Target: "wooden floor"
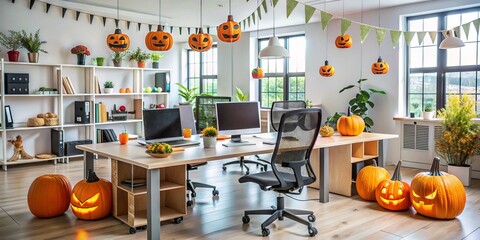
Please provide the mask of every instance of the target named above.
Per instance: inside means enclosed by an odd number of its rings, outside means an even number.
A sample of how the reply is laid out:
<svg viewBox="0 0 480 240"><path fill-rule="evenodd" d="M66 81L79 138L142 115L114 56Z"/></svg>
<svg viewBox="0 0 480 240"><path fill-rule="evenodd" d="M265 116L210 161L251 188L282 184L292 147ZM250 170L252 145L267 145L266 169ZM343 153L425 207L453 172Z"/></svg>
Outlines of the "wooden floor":
<svg viewBox="0 0 480 240"><path fill-rule="evenodd" d="M384 210L374 202L361 201L358 196L351 198L330 194L330 203L324 204L314 201L301 202L286 198L286 207L314 210L317 220L314 224L319 232L315 239L470 239L480 239L480 180L473 180L472 186L467 189L467 204L463 213L455 219L448 221L434 220L416 214L414 210L403 212L392 212ZM66 164L43 164L14 167L10 167L8 172L0 171L0 239L146 239L146 231L140 230L134 235L128 234L128 227L112 217L97 221L86 221L78 220L69 209L64 215L50 219L37 219L29 212L26 199L29 186L36 177L48 173L58 173L66 175L71 181L73 185L82 178L83 169L82 161L77 160ZM220 192L220 198L216 200L212 199L210 190L198 190L196 204L188 209L188 214L181 224L166 222L162 223L162 239L262 239L260 225L267 216L251 216L251 224L243 225L241 219L244 210L253 209L268 208L276 202L276 194L272 192L263 192L254 184L239 184L237 180L242 173L238 166L229 166L228 171L222 173L221 160L209 164L192 174L193 179L216 185ZM270 226L270 239L308 239L307 228L287 219L283 221L277 221ZM96 161L96 170L99 177L110 178L110 164L108 160ZM318 190L309 189L297 198L305 199L318 198ZM404 168L402 172L408 183L419 170ZM260 171L252 165L251 172ZM388 167L391 173L394 167Z"/></svg>

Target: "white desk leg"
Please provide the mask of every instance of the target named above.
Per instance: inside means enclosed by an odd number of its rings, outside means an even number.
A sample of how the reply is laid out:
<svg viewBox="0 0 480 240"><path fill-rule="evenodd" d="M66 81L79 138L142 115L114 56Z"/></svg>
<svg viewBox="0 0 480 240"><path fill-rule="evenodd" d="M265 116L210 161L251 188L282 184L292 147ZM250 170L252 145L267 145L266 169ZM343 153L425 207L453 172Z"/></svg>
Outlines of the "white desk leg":
<svg viewBox="0 0 480 240"><path fill-rule="evenodd" d="M386 140L379 140L378 149L378 166L383 167L385 167L385 162L386 152L385 150L387 146L387 144Z"/></svg>
<svg viewBox="0 0 480 240"><path fill-rule="evenodd" d="M319 175L319 196L320 202L325 203L329 202L329 153L329 149L327 148L321 148L320 150L320 154Z"/></svg>
<svg viewBox="0 0 480 240"><path fill-rule="evenodd" d="M90 152L84 151L84 179L87 179L88 177L89 171L92 170L93 172L94 168L94 154Z"/></svg>
<svg viewBox="0 0 480 240"><path fill-rule="evenodd" d="M160 239L160 179L160 169L151 169L147 171L147 238L150 240L155 240Z"/></svg>

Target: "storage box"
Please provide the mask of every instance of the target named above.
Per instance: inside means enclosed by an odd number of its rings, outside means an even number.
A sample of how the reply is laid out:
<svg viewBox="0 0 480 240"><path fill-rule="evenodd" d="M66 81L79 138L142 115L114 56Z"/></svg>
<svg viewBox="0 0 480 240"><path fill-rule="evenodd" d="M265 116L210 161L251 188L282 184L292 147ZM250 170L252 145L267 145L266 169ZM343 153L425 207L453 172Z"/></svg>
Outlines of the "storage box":
<svg viewBox="0 0 480 240"><path fill-rule="evenodd" d="M29 94L29 74L27 73L5 73L5 93L8 94Z"/></svg>

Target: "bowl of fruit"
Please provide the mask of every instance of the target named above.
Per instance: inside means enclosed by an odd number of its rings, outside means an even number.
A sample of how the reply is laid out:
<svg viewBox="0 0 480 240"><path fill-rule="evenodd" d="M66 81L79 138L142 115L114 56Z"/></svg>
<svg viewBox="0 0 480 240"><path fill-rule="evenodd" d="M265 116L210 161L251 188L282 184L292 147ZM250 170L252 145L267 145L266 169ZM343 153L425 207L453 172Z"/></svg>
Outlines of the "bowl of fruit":
<svg viewBox="0 0 480 240"><path fill-rule="evenodd" d="M156 142L158 143L153 143L146 146L147 150L146 149L146 153L153 157L158 158L167 158L172 152L173 151L171 146L168 144L164 143L160 143Z"/></svg>

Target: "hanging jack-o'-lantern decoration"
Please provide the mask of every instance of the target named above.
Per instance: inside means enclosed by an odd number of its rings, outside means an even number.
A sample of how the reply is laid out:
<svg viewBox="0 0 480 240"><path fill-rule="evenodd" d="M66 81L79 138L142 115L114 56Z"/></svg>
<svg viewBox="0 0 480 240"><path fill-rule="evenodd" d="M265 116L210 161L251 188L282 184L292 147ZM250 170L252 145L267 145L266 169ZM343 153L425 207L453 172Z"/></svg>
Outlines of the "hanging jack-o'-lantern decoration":
<svg viewBox="0 0 480 240"><path fill-rule="evenodd" d="M338 36L335 41L335 44L337 48L350 48L352 46L352 42L353 40L351 36L347 34L339 36Z"/></svg>
<svg viewBox="0 0 480 240"><path fill-rule="evenodd" d="M258 67L256 68L254 68L251 73L252 77L252 78L256 79L260 79L264 77L264 72L262 68Z"/></svg>
<svg viewBox="0 0 480 240"><path fill-rule="evenodd" d="M390 178L389 172L384 168L378 167L375 160L372 166L367 166L361 169L358 174L356 180L356 188L359 195L362 199L369 201L376 201L375 192L377 187L382 181Z"/></svg>
<svg viewBox="0 0 480 240"><path fill-rule="evenodd" d="M225 22L218 26L217 33L219 39L224 42L228 42L232 43L237 41L240 39L241 35L241 29L239 24L233 20L233 16L228 14L228 18L227 22Z"/></svg>
<svg viewBox="0 0 480 240"><path fill-rule="evenodd" d="M213 40L210 34L207 34L203 33L203 29L201 27L199 31L197 34L191 34L189 37L188 42L191 49L197 52L203 52L207 51L212 48Z"/></svg>
<svg viewBox="0 0 480 240"><path fill-rule="evenodd" d="M399 161L397 165L394 173L392 178L382 181L377 187L375 193L376 199L378 204L384 208L390 210L395 211L399 211L409 209L411 205L410 196L410 187L407 182L403 181L402 180L400 171L401 167L401 161Z"/></svg>
<svg viewBox="0 0 480 240"><path fill-rule="evenodd" d="M76 184L72 191L71 198L71 208L74 215L83 220L95 220L103 218L111 214L112 208L112 184L108 181L104 179L99 179L93 171L90 171L87 180L82 180Z"/></svg>
<svg viewBox="0 0 480 240"><path fill-rule="evenodd" d="M145 43L148 49L154 51L167 51L171 49L173 45L174 41L174 40L171 34L163 31L163 27L159 25L157 29L157 31L153 31L148 33L145 38Z"/></svg>
<svg viewBox="0 0 480 240"><path fill-rule="evenodd" d="M320 67L319 72L320 75L324 77L330 77L334 75L335 73L335 68L327 63L329 62L327 61L325 61L325 65Z"/></svg>
<svg viewBox="0 0 480 240"><path fill-rule="evenodd" d="M378 62L373 63L371 67L371 70L373 74L387 74L389 70L389 66L388 63L383 61L381 57L379 57L377 61Z"/></svg>
<svg viewBox="0 0 480 240"><path fill-rule="evenodd" d="M117 52L123 52L129 49L130 44L130 40L128 36L128 35L122 33L121 29L117 28L113 34L109 34L107 37L106 41L107 45L112 51Z"/></svg>
<svg viewBox="0 0 480 240"><path fill-rule="evenodd" d="M28 192L28 206L32 214L39 218L47 218L59 216L69 209L71 185L68 179L64 175L58 174L47 174L36 178L31 185Z"/></svg>
<svg viewBox="0 0 480 240"><path fill-rule="evenodd" d="M439 158L434 158L430 171L418 173L412 180L411 185L411 190L410 195L413 206L418 213L428 217L440 219L452 219L461 214L465 206L466 200L466 193L462 183L456 176L443 172L439 170L440 160Z"/></svg>

